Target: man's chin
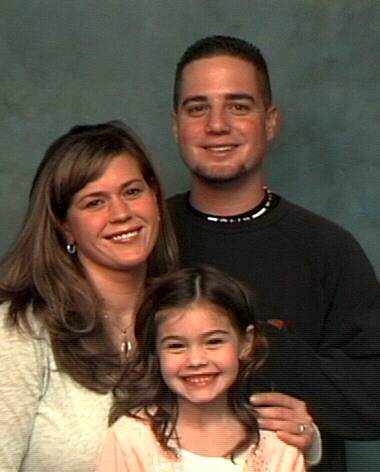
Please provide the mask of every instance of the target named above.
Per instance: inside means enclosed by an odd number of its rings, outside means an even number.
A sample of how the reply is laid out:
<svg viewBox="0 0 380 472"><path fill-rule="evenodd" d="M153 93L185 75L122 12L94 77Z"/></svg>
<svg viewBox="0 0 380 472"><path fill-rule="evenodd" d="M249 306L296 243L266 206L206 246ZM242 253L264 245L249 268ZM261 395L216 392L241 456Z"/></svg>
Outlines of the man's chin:
<svg viewBox="0 0 380 472"><path fill-rule="evenodd" d="M246 169L240 169L237 171L231 172L233 171L228 171L215 170L193 169L194 175L199 179L207 183L212 184L222 184L235 182L241 179L246 173Z"/></svg>

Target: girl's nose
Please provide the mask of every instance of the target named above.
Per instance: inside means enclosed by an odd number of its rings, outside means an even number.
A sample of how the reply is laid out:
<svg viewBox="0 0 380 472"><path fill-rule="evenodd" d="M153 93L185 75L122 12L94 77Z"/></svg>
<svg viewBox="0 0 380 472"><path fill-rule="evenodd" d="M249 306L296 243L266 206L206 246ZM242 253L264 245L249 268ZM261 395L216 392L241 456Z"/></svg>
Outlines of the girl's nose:
<svg viewBox="0 0 380 472"><path fill-rule="evenodd" d="M207 357L205 352L204 349L200 348L191 348L188 353L187 364L188 367L199 367L207 365L208 363Z"/></svg>

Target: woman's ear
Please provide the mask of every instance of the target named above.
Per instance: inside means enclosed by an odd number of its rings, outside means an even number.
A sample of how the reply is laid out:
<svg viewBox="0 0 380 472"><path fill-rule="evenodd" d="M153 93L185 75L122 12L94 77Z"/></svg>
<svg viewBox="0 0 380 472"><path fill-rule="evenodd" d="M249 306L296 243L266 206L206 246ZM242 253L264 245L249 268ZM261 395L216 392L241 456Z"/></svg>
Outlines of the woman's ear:
<svg viewBox="0 0 380 472"><path fill-rule="evenodd" d="M67 244L73 244L75 243L75 239L70 229L70 227L67 221L64 221L62 224L62 230L66 240Z"/></svg>
<svg viewBox="0 0 380 472"><path fill-rule="evenodd" d="M251 353L254 345L254 339L255 335L254 331L254 327L253 325L249 325L246 330L244 336L244 337L241 343L241 346L239 354L239 360L243 360L248 357Z"/></svg>

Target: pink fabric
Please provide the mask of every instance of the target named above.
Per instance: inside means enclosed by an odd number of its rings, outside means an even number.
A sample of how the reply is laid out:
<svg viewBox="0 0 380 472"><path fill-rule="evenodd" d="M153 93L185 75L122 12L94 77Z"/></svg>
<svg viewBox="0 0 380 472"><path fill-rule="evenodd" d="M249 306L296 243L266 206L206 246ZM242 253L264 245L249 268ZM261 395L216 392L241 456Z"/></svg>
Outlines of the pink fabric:
<svg viewBox="0 0 380 472"><path fill-rule="evenodd" d="M97 472L184 472L180 459L176 460L164 451L157 442L150 428L146 423L127 417L121 417L109 430L98 463ZM306 470L303 454L297 449L284 443L278 439L275 433L267 431L260 431L261 440L257 451L253 446L248 453L248 458L243 470L245 472L305 472Z"/></svg>

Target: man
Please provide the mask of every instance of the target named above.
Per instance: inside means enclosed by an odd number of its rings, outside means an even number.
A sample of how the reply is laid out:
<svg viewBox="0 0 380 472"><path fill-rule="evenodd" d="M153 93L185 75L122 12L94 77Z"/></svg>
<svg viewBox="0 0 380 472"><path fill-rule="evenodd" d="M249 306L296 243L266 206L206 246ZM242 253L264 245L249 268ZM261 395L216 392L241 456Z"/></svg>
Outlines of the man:
<svg viewBox="0 0 380 472"><path fill-rule="evenodd" d="M269 77L265 61L258 49L241 39L217 36L200 40L188 48L177 66L174 96L174 130L183 158L191 173L191 189L189 193L174 196L168 202L178 238L183 265L192 266L202 263L218 266L251 286L256 292L271 350L267 367L259 390L275 390L305 400L323 435L323 460L314 470L339 472L345 470L344 439L375 439L380 437L380 288L372 267L359 245L348 232L323 218L289 202L267 189L263 164L270 142L275 139L279 124L279 112L272 102Z"/></svg>

